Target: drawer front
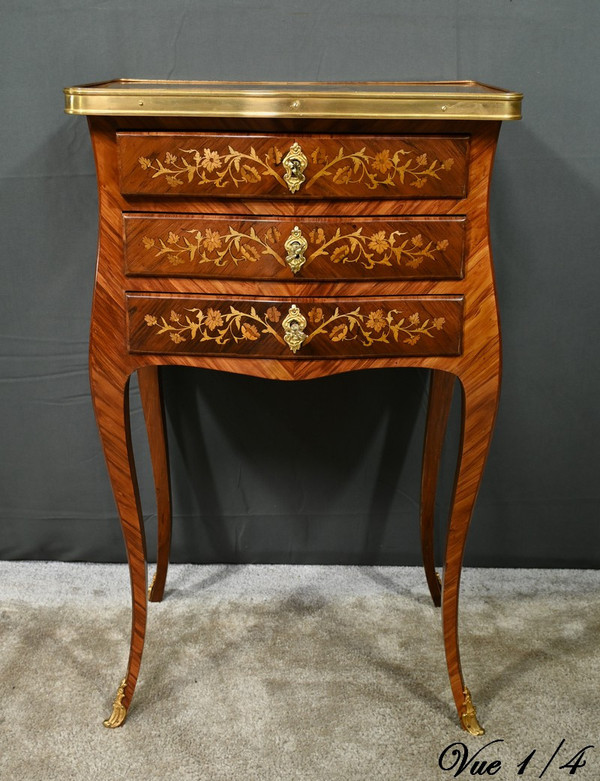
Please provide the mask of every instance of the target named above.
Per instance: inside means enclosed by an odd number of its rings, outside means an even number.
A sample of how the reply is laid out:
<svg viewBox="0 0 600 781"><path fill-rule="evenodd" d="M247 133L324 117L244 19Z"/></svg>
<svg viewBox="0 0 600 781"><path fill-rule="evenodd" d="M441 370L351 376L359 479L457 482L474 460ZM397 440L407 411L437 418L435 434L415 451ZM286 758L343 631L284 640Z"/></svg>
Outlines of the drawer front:
<svg viewBox="0 0 600 781"><path fill-rule="evenodd" d="M463 198L466 194L469 136L362 136L202 135L126 132L117 134L121 192L126 195L155 195L262 198Z"/></svg>
<svg viewBox="0 0 600 781"><path fill-rule="evenodd" d="M403 356L458 355L461 349L463 298L447 296L325 299L224 299L127 293L129 351L135 353L226 355L283 358L321 358Z"/></svg>
<svg viewBox="0 0 600 781"><path fill-rule="evenodd" d="M154 216L126 214L124 218L124 247L126 274L145 276L183 276L201 278L225 278L299 280L341 280L457 279L463 276L465 217L360 219L334 218L289 220L260 218L196 217L173 215Z"/></svg>

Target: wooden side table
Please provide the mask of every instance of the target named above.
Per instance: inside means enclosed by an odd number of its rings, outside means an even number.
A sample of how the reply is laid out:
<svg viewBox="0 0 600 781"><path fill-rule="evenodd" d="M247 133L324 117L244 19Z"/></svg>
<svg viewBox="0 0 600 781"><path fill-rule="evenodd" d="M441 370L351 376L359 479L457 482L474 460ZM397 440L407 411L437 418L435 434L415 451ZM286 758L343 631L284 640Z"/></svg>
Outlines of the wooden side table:
<svg viewBox="0 0 600 781"><path fill-rule="evenodd" d="M434 604L441 605L447 666L461 726L473 734L483 734L460 665L457 622L460 573L466 537L493 430L500 384L500 337L488 227L488 200L492 163L501 121L520 118L521 95L472 82L414 83L248 83L150 82L121 80L65 89L67 113L88 115L97 168L100 217L98 260L91 325L90 362L92 398L128 554L133 602L130 660L106 726L115 728L124 722L133 696L142 657L148 600L162 600L168 563L171 531L170 490L158 365L187 365L282 380L308 379L356 369L387 367L424 367L432 370L422 475L421 532L425 573ZM158 506L159 537L156 573L148 594L145 538L131 449L128 408L128 382L136 370L149 437ZM434 502L438 468L455 376L462 386L462 439L446 542L443 583L435 569L433 551Z"/></svg>

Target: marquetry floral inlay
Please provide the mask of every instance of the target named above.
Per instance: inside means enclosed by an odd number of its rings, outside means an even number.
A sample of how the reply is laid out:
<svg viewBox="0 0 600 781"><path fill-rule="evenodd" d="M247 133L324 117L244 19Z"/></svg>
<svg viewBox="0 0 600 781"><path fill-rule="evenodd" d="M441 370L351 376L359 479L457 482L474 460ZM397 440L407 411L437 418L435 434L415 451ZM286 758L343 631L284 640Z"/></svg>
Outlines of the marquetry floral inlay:
<svg viewBox="0 0 600 781"><path fill-rule="evenodd" d="M225 344L231 341L238 342L243 340L256 341L264 334L270 334L283 344L283 339L273 327L281 318L281 311L275 306L269 307L262 318L253 306L249 313L242 312L232 306L227 309L209 307L204 311L198 308L186 309L184 314L172 310L168 321L162 316L159 321L154 315L147 314L144 319L148 327L157 327L159 335L168 333L171 340L177 344L190 340L213 341L219 344Z"/></svg>
<svg viewBox="0 0 600 781"><path fill-rule="evenodd" d="M207 227L204 231L188 230L177 233L170 231L167 238L153 238L145 236L141 239L147 251L156 249L155 257L159 258L164 256L171 265L177 266L187 262L194 262L200 265L208 263L220 267L232 262L236 265L243 262L256 263L262 255L272 255L281 265L285 265L284 258L273 248L280 242L282 237L279 230L274 226L269 229L262 239L252 226L245 232L229 227L223 232Z"/></svg>
<svg viewBox="0 0 600 781"><path fill-rule="evenodd" d="M319 247L309 256L311 261L320 256L329 256L332 263L358 263L368 270L376 266L393 266L395 261L400 267L404 263L407 267L416 268L427 258L435 260L435 254L448 249L449 241L445 239L436 241L424 239L420 233L409 237L407 233L397 230L389 232L382 230L365 234L361 226L355 231L344 233L338 228L329 239L322 228L311 231L309 235L310 242L315 244Z"/></svg>
<svg viewBox="0 0 600 781"><path fill-rule="evenodd" d="M167 334L172 341L177 344L187 341L213 341L221 346L232 341L236 343L243 340L258 341L264 335L272 335L281 345L285 344L284 335L278 327L283 314L277 306L270 306L262 316L252 307L249 312L242 312L234 306L184 309L182 313L172 309L168 320L162 315L159 320L155 315L146 314L144 319L148 327L157 329L157 334ZM303 346L321 334L332 342L359 341L365 348L377 343L403 342L413 346L423 337L433 338L435 331L442 331L446 321L444 317L430 318L421 321L421 316L417 311L405 316L397 309L385 310L381 308L365 311L359 306L349 312L341 312L337 306L331 315L327 315L320 306L313 306L308 312L308 319L313 328L306 336Z"/></svg>
<svg viewBox="0 0 600 781"><path fill-rule="evenodd" d="M332 232L321 227L312 229L308 235L309 241L308 264L319 257L328 259L335 264L360 264L367 270L380 266L403 265L415 269L427 258L434 260L449 247L448 239L434 240L426 239L419 233L409 236L407 232L396 230L363 231L362 226L354 230L343 230L339 228ZM252 226L246 231L239 231L230 226L223 232L207 227L203 231L187 230L177 233L170 231L167 237L155 239L144 235L142 241L146 250L152 250L157 258L164 257L173 267L184 263L211 264L220 267L232 262L236 265L245 262L255 263L263 256L271 256L282 266L286 266L285 258L278 250L283 249L283 237L277 226L271 226L261 237Z"/></svg>
<svg viewBox="0 0 600 781"><path fill-rule="evenodd" d="M400 147L396 149L384 149L374 154L369 154L365 146L357 151L347 151L342 144L335 155L329 155L319 146L309 155L309 165L306 170L306 181L300 188L300 193L309 190L315 182L324 177L330 178L332 183L344 185L362 183L369 189L375 189L382 185L393 186L404 183L418 189L423 188L430 179L440 180L444 172L452 168L454 161L451 157L444 160L430 159L427 153L420 154ZM287 190L282 163L284 151L274 145L261 157L252 145L248 151L238 151L229 145L225 153L206 147L202 149L177 149L178 154L168 151L162 160L158 158L139 157L138 162L142 169L152 172L152 178L164 177L166 182L173 188L179 187L185 182L195 182L198 186L210 185L221 188L259 182L265 177L273 177Z"/></svg>

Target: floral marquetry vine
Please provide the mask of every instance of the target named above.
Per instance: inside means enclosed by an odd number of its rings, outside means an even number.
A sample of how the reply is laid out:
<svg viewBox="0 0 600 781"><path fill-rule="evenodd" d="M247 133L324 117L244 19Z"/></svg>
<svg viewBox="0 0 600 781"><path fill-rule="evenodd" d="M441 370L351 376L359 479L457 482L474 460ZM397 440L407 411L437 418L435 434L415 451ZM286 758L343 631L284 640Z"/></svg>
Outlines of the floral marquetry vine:
<svg viewBox="0 0 600 781"><path fill-rule="evenodd" d="M159 318L152 314L146 314L143 319L148 327L156 329L157 334L166 334L176 345L188 341L212 342L221 345L243 341L258 341L265 335L273 336L282 346L286 343L284 334L279 326L283 316L281 310L275 305L270 306L261 316L254 306L246 313L231 305L227 307L212 306L205 309L196 308L186 309L181 312L172 309L168 321L163 315ZM364 347L370 348L377 343L402 342L411 346L417 344L422 337L433 337L435 331L443 331L446 321L444 317L422 319L418 311L404 316L400 310L378 308L363 311L360 305L350 312L341 312L338 306L331 314L327 314L322 307L314 306L306 313L313 330L304 335L303 346L309 343L319 334L333 343L357 340Z"/></svg>
<svg viewBox="0 0 600 781"><path fill-rule="evenodd" d="M307 254L308 264L320 258L333 264L357 264L368 270L381 266L404 266L416 270L426 258L434 261L440 257L449 246L448 239L435 240L426 238L420 233L409 235L406 231L392 230L364 231L362 226L354 230L338 227L333 231L322 227L314 228L308 233L309 247ZM202 265L207 264L222 267L228 264L255 263L265 256L270 256L282 266L286 265L284 257L279 250L284 246L282 232L276 226L272 226L261 236L252 226L246 231L229 227L225 230L221 231L210 226L202 230L171 231L164 237L154 238L143 235L142 240L145 250L153 252L156 258L163 258L174 267L187 263Z"/></svg>
<svg viewBox="0 0 600 781"><path fill-rule="evenodd" d="M433 331L442 331L446 321L444 317L428 318L422 322L420 314L415 312L407 316L402 316L402 312L396 309L386 310L380 308L363 313L360 306L348 313L341 313L337 307L332 315L327 317L322 308L317 306L309 310L308 319L315 327L306 341L321 333L325 334L332 342L348 341L357 339L367 348L378 342L386 343L403 341L406 345L414 345L424 336L433 337Z"/></svg>
<svg viewBox="0 0 600 781"><path fill-rule="evenodd" d="M406 232L381 230L366 234L361 227L354 231L345 233L338 228L329 239L322 228L311 231L309 235L310 241L319 247L311 254L310 259L313 260L320 256L329 256L332 263L358 263L368 270L378 266L405 265L410 268L417 269L426 258L436 260L436 254L448 249L449 243L448 239L437 240L425 240L421 233L409 237Z"/></svg>
<svg viewBox="0 0 600 781"><path fill-rule="evenodd" d="M372 154L364 147L357 151L348 151L342 144L335 155L318 146L308 155L309 165L306 171L306 181L299 190L303 192L310 189L319 179L328 178L335 185L363 184L369 189L402 184L421 189L432 179L441 180L445 172L450 171L455 161L452 157L442 160L432 158L425 152L419 153L399 147L395 149L387 148ZM273 146L264 154L258 154L252 145L248 151L239 151L229 145L226 152L207 147L185 149L180 147L176 153L168 150L162 159L139 156L138 163L143 170L149 171L153 179L163 177L169 186L176 189L186 182L201 186L210 185L218 188L239 187L248 183L256 183L267 177L272 177L287 189L282 162L285 153L277 146Z"/></svg>
<svg viewBox="0 0 600 781"><path fill-rule="evenodd" d="M281 232L274 226L268 230L262 239L251 226L247 232L237 230L230 226L224 232L208 227L203 230L189 230L178 232L169 231L168 237L155 239L147 236L141 238L146 250L153 250L157 258L164 257L173 267L185 263L212 264L220 268L231 262L237 265L244 262L254 263L260 260L261 255L272 255L280 264L285 265L284 260L274 247L281 239Z"/></svg>
<svg viewBox="0 0 600 781"><path fill-rule="evenodd" d="M312 155L312 160L322 166L312 177L307 185L307 189L315 181L323 176L331 176L334 183L348 184L363 183L370 189L375 189L381 185L395 186L399 183L420 189L431 179L440 180L444 171L449 171L454 163L453 157L442 161L436 159L430 160L426 152L418 155L401 148L394 151L385 149L373 155L367 154L365 146L360 151L347 153L341 146L337 155L331 160L317 148Z"/></svg>
<svg viewBox="0 0 600 781"><path fill-rule="evenodd" d="M152 178L164 177L171 187L180 187L186 180L201 185L213 185L221 189L231 184L237 187L244 183L258 182L265 176L275 177L282 185L286 186L282 174L271 166L279 156L281 160L281 152L277 150L278 154L271 157L268 152L262 160L252 146L248 152L239 152L228 146L228 153L223 154L216 150L205 148L201 151L196 149L179 149L179 155L167 151L163 160L140 157L138 162L142 169L154 171Z"/></svg>
<svg viewBox="0 0 600 781"><path fill-rule="evenodd" d="M148 327L158 327L158 334L168 333L170 339L177 344L190 340L209 341L222 345L231 341L238 342L243 340L254 341L260 340L261 334L270 334L283 344L283 338L272 328L281 318L281 311L275 306L270 307L261 318L253 306L248 314L238 310L233 306L229 306L229 311L219 308L209 307L204 311L198 308L185 310L193 315L179 313L172 309L168 322L163 316L158 320L154 315L146 314L144 319Z"/></svg>

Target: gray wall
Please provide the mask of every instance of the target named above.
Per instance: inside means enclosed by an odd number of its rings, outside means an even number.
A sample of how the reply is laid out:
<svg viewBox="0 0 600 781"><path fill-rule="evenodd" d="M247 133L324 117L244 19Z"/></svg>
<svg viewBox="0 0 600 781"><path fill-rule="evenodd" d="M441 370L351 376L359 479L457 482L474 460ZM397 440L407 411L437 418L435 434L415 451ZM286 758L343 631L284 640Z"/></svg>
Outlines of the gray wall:
<svg viewBox="0 0 600 781"><path fill-rule="evenodd" d="M310 80L476 79L525 93L523 122L505 124L500 139L491 205L492 228L504 335L504 386L495 438L469 541L467 563L487 565L600 566L598 363L599 95L597 34L600 24L598 0L337 0L198 0L1 0L0 290L1 558L123 560L122 541L90 405L86 361L96 235L95 179L85 120L63 115L61 87L114 77ZM187 561L418 562L417 502L427 376L424 372L379 370L290 385L177 367L165 372L175 507L174 559ZM132 417L145 512L152 540L155 517L139 399L134 389ZM444 513L451 487L458 432L456 407L452 416L440 487L440 513Z"/></svg>

